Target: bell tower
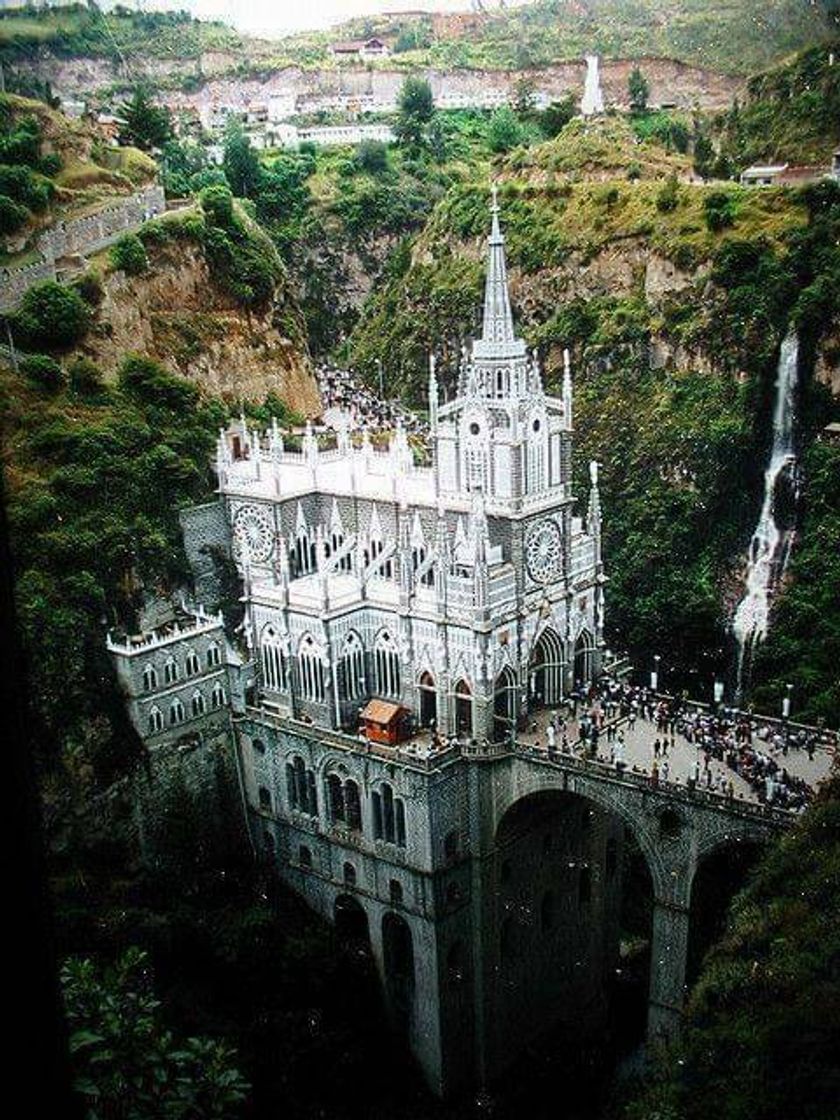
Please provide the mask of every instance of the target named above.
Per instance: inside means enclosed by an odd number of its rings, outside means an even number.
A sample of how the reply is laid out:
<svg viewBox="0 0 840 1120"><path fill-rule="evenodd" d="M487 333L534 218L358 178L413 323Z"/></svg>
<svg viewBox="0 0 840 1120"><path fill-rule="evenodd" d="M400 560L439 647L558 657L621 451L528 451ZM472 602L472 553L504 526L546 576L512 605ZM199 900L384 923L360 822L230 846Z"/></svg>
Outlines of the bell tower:
<svg viewBox="0 0 840 1120"><path fill-rule="evenodd" d="M487 243L487 265L481 334L463 354L459 373L457 398L445 405L439 405L437 381L433 371L430 381L430 413L435 444L438 493L445 495L468 495L481 492L490 504L506 506L513 512L521 508L526 498L529 504L562 500L570 495L571 389L569 369L562 399L547 397L544 391L538 358L515 333L508 286L504 236L500 227L496 187L492 187L491 228Z"/></svg>

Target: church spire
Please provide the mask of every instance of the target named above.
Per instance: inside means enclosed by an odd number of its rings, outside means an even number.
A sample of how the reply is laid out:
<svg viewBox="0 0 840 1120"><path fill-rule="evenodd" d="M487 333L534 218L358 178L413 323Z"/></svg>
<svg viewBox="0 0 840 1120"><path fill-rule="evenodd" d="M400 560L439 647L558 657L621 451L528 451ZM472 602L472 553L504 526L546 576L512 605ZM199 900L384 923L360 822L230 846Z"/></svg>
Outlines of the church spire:
<svg viewBox="0 0 840 1120"><path fill-rule="evenodd" d="M515 338L507 281L505 253L505 240L500 228L497 188L493 183L491 208L492 220L491 231L488 241L488 263L485 290L482 339L483 343L512 343Z"/></svg>

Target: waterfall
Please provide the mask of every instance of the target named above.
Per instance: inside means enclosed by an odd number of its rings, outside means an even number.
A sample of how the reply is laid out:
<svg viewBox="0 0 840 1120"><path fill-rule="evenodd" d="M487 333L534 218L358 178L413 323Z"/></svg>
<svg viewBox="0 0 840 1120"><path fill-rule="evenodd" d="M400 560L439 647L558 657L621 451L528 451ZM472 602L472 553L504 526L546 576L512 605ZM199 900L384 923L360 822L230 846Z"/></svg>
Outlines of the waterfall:
<svg viewBox="0 0 840 1120"><path fill-rule="evenodd" d="M789 531L780 526L777 502L780 482L785 475L789 480L795 465L794 438L795 400L798 371L798 337L792 328L782 342L775 386L776 395L773 417L773 440L769 463L764 475L764 496L758 521L750 544L744 594L735 611L732 627L738 650L736 695L740 697L748 670L749 656L756 643L764 640L768 631L770 607L773 593L784 574L790 552L791 536Z"/></svg>
<svg viewBox="0 0 840 1120"><path fill-rule="evenodd" d="M600 82L599 69L599 59L597 55L586 55L587 69L584 92L581 107L581 113L585 116L590 116L604 112L604 105Z"/></svg>

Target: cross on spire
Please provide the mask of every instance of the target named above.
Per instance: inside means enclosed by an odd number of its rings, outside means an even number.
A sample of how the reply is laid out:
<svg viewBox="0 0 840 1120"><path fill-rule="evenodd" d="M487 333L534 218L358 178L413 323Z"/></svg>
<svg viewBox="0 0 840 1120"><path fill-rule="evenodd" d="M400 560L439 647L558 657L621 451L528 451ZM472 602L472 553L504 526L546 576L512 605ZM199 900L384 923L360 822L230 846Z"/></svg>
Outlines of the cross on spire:
<svg viewBox="0 0 840 1120"><path fill-rule="evenodd" d="M512 343L515 339L512 315L508 290L504 247L505 240L500 228L497 184L493 183L491 190L492 199L491 208L492 221L490 235L488 239L488 262L484 302L483 327L481 339L482 343Z"/></svg>

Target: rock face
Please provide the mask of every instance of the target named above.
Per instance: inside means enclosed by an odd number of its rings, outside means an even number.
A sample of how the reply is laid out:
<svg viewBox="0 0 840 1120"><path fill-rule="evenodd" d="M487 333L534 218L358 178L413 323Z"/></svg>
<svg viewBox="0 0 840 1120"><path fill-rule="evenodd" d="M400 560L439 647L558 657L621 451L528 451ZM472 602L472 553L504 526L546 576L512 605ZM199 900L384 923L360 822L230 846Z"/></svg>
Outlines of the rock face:
<svg viewBox="0 0 840 1120"><path fill-rule="evenodd" d="M266 77L245 78L233 72L242 59L224 51L205 54L195 72L198 88L190 92L161 90L161 99L175 105L245 104L249 101L265 101L271 94L293 94L305 101L339 95L370 96L378 103L395 102L406 71L379 66L371 69L303 69L295 66L268 70ZM601 79L606 106L627 105L627 79L634 66L639 65L650 85L650 103L715 110L727 107L743 85L742 79L668 59L653 58L637 60L602 60ZM516 81L525 74L534 81L536 90L552 98L569 93L582 97L587 63L581 58L535 70L519 71L425 68L420 71L430 82L437 103L445 105L447 96L474 98L479 103L484 96L502 94L512 99ZM111 87L119 77L111 60L88 58L60 59L45 55L35 63L17 63L18 70L36 69L63 96L87 95ZM184 60L149 59L143 61L148 78L169 79L185 75Z"/></svg>
<svg viewBox="0 0 840 1120"><path fill-rule="evenodd" d="M306 344L304 323L296 306L288 295L279 294L273 305L262 312L246 311L218 288L199 249L181 242L156 248L149 271L133 278L120 271L107 274L96 328L85 344L85 351L109 374L113 373L127 352L142 353L176 370L211 393L233 401L246 400L260 401L272 392L296 411L312 417L320 412L320 401Z"/></svg>

